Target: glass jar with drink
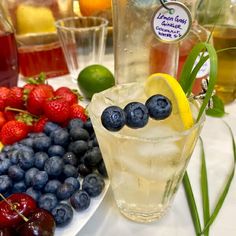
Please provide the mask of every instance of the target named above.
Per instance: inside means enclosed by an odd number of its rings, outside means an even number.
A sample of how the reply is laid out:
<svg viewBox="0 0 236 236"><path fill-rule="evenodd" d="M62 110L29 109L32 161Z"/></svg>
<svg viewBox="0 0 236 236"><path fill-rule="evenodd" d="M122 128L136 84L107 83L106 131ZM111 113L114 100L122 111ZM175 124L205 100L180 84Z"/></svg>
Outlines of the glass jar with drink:
<svg viewBox="0 0 236 236"><path fill-rule="evenodd" d="M14 34L14 30L7 18L7 17L6 13L0 1L0 86L8 86L6 87L14 86L17 84L18 74L18 65L17 50L15 38Z"/></svg>
<svg viewBox="0 0 236 236"><path fill-rule="evenodd" d="M68 71L64 56L57 37L55 25L55 20L73 15L72 0L53 0L49 1L21 0L6 1L4 0L11 17L11 20L15 28L18 47L20 68L20 72L24 77L32 76L36 76L43 72L49 77L59 76L68 73Z"/></svg>

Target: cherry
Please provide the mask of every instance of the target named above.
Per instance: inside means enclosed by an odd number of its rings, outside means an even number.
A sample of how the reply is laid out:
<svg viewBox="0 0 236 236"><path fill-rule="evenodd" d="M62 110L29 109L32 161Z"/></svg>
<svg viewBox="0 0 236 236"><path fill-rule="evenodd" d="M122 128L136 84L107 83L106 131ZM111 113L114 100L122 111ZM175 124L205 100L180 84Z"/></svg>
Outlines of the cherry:
<svg viewBox="0 0 236 236"><path fill-rule="evenodd" d="M13 194L9 197L6 200L0 193L0 195L3 199L4 200L0 202L0 227L14 227L18 225L25 220L26 221L29 214L37 207L36 203L34 199L28 195L23 193L16 193L18 194Z"/></svg>
<svg viewBox="0 0 236 236"><path fill-rule="evenodd" d="M21 236L40 236L44 235L49 236L53 236L54 234L56 225L53 217L49 212L43 209L39 208L37 208L29 215L28 220L28 221L20 225L16 230L18 234L16 235Z"/></svg>
<svg viewBox="0 0 236 236"><path fill-rule="evenodd" d="M11 228L0 228L0 236L15 236L16 235L13 229Z"/></svg>

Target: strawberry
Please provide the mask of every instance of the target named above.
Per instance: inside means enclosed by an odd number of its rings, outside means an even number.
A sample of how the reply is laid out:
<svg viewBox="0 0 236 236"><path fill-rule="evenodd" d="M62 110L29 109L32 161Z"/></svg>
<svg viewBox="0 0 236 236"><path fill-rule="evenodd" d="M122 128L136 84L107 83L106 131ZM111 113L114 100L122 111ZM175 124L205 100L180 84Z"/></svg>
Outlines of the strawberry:
<svg viewBox="0 0 236 236"><path fill-rule="evenodd" d="M44 114L50 121L59 123L63 123L67 121L69 117L70 107L68 103L63 99L59 97L55 97L51 99L49 99L47 100L44 105Z"/></svg>
<svg viewBox="0 0 236 236"><path fill-rule="evenodd" d="M0 87L0 110L2 111L4 110L6 106L6 102L9 97L10 91L10 89L6 87Z"/></svg>
<svg viewBox="0 0 236 236"><path fill-rule="evenodd" d="M28 134L28 127L25 123L18 121L9 121L3 125L0 135L1 141L4 145L9 145L19 141L26 137Z"/></svg>
<svg viewBox="0 0 236 236"><path fill-rule="evenodd" d="M35 133L39 132L43 132L44 128L45 125L48 120L48 118L43 116L44 117L42 117L35 123L34 124L32 130L32 132L37 132Z"/></svg>
<svg viewBox="0 0 236 236"><path fill-rule="evenodd" d="M55 92L55 96L58 96L63 98L71 105L78 103L78 99L80 95L78 94L77 90L72 90L67 87L62 87L58 88Z"/></svg>
<svg viewBox="0 0 236 236"><path fill-rule="evenodd" d="M73 104L70 108L70 114L69 118L71 119L78 118L85 122L87 120L87 116L85 112L85 108L81 106L78 104Z"/></svg>
<svg viewBox="0 0 236 236"><path fill-rule="evenodd" d="M3 113L4 113L4 116L7 121L14 120L15 120L16 113L12 111L5 110Z"/></svg>
<svg viewBox="0 0 236 236"><path fill-rule="evenodd" d="M10 90L9 96L7 100L6 101L6 106L7 106L15 108L23 109L24 107L23 93L23 89L18 87L12 87Z"/></svg>
<svg viewBox="0 0 236 236"><path fill-rule="evenodd" d="M27 101L27 110L31 113L35 115L42 115L43 113L43 108L44 102L48 99L53 97L54 96L54 92L52 87L49 85L44 84L40 84L30 92Z"/></svg>
<svg viewBox="0 0 236 236"><path fill-rule="evenodd" d="M30 93L33 89L37 87L37 85L33 84L27 84L23 86L24 91Z"/></svg>
<svg viewBox="0 0 236 236"><path fill-rule="evenodd" d="M4 113L2 112L0 112L0 129L1 129L3 125L7 122L4 116Z"/></svg>

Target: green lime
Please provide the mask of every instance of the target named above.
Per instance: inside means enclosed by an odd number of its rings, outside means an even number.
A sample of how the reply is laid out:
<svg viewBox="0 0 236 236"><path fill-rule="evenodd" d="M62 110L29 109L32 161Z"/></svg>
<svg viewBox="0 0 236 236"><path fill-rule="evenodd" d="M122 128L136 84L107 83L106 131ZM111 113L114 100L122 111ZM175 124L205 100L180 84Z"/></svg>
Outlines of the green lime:
<svg viewBox="0 0 236 236"><path fill-rule="evenodd" d="M82 70L79 74L77 79L78 85L81 91L86 98L91 99L93 95L94 94L100 92L109 88L115 85L115 80L113 74L105 67L101 65L90 65Z"/></svg>

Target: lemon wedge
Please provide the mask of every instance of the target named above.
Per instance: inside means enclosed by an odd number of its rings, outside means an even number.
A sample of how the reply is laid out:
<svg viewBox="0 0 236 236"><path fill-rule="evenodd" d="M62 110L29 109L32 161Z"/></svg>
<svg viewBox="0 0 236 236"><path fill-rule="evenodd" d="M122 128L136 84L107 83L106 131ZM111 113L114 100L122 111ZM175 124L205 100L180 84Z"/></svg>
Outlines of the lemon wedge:
<svg viewBox="0 0 236 236"><path fill-rule="evenodd" d="M178 130L184 130L188 129L193 126L194 122L189 102L185 94L177 80L173 77L167 74L161 73L157 73L148 77L144 87L146 95L149 97L156 94L161 94L169 98L169 99L172 103L172 113L169 119L173 118L172 122L175 122L175 128L176 126Z"/></svg>
<svg viewBox="0 0 236 236"><path fill-rule="evenodd" d="M1 141L0 144L0 152L4 146Z"/></svg>
<svg viewBox="0 0 236 236"><path fill-rule="evenodd" d="M37 7L29 5L24 4L20 4L17 9L16 13L17 25L16 24L18 34L36 33L45 32L54 32L55 28L54 24L55 20L51 10L45 7Z"/></svg>

